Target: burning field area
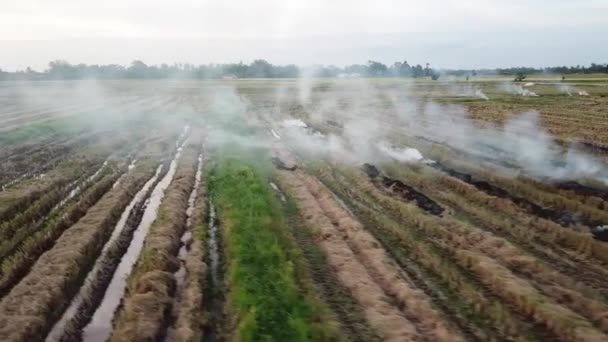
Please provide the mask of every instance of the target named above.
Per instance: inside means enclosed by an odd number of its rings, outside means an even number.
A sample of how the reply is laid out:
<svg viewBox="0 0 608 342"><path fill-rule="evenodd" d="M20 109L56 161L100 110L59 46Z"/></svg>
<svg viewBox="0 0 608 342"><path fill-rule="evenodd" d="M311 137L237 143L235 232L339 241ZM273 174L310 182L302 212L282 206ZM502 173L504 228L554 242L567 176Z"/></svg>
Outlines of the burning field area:
<svg viewBox="0 0 608 342"><path fill-rule="evenodd" d="M608 86L600 84L482 81L462 82L352 78L307 80L123 81L53 82L35 85L6 82L0 90L0 341L577 341L608 341Z"/></svg>

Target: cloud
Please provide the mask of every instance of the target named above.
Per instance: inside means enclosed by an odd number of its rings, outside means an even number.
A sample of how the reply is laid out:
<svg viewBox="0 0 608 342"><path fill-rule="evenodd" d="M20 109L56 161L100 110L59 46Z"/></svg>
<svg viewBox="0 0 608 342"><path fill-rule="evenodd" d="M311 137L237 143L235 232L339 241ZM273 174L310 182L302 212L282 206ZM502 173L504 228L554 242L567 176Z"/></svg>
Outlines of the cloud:
<svg viewBox="0 0 608 342"><path fill-rule="evenodd" d="M518 65L544 66L556 64L583 64L598 62L608 54L608 37L604 34L608 29L608 2L600 0L567 1L531 0L432 0L424 1L402 0L307 0L230 0L224 1L176 0L171 2L156 0L107 0L95 2L72 0L39 1L35 0L4 0L0 14L0 42L3 52L0 68L11 70L31 66L40 70L52 59L64 59L76 63L110 63L127 64L136 58L150 63L175 62L208 63L249 61L255 58L265 58L274 63L322 64L339 64L363 63L369 59L390 63L404 59L417 63L431 62L434 66L456 68L500 67Z"/></svg>
<svg viewBox="0 0 608 342"><path fill-rule="evenodd" d="M416 1L372 0L297 1L291 0L211 1L176 0L171 2L154 0L110 0L92 3L75 0L40 1L28 0L3 0L3 8L0 14L0 39L55 39L79 37L186 38L202 37L207 38L242 38L295 37L311 35L362 33L436 32L443 31L483 29L506 30L530 28L607 27L605 18L608 13L608 4L600 1L553 1L441 0Z"/></svg>

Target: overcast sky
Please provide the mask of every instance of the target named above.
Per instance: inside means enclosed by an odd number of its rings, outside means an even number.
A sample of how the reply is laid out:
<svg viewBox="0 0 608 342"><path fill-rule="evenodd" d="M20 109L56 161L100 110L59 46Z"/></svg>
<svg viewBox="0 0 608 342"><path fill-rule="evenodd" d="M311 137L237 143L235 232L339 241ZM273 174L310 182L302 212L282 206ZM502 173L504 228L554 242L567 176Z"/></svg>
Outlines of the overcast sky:
<svg viewBox="0 0 608 342"><path fill-rule="evenodd" d="M187 62L196 64L250 61L255 58L263 58L277 64L336 64L365 63L369 58L388 63L405 59L414 63L430 62L433 66L475 68L523 65L538 66L608 62L608 0L393 0L213 0L94 0L0 0L0 69L12 70L29 66L41 70L53 59L63 59L73 63L126 64L137 58L149 64Z"/></svg>

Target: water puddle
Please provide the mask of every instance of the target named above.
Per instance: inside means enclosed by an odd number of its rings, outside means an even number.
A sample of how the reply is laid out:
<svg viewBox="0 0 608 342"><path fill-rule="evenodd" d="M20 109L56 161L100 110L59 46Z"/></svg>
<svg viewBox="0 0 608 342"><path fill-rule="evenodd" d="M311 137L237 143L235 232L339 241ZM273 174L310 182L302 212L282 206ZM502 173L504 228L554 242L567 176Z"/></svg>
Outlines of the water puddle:
<svg viewBox="0 0 608 342"><path fill-rule="evenodd" d="M186 259L188 255L193 234L191 229L192 223L192 217L196 203L196 199L198 195L198 191L200 187L202 172L203 157L201 153L198 158L198 166L195 178L195 183L188 200L188 207L186 211L187 216L186 225L186 229L180 240L180 248L178 254L178 258L180 262L180 267L174 274L176 281L176 290L174 300L172 319L174 324L177 314L176 309L179 302L187 274L186 265ZM174 327L172 325L167 332L164 341L167 342L171 341L173 338Z"/></svg>
<svg viewBox="0 0 608 342"><path fill-rule="evenodd" d="M128 165L127 169L127 173L128 173L133 169L135 168L137 161L137 159L133 159L129 165ZM120 184L122 177L121 177L114 183L112 187L113 189Z"/></svg>
<svg viewBox="0 0 608 342"><path fill-rule="evenodd" d="M101 167L92 175L89 177L88 177L86 181L89 182L96 178L108 164L108 160L105 160Z"/></svg>
<svg viewBox="0 0 608 342"><path fill-rule="evenodd" d="M217 238L217 229L218 231L217 223L215 207L211 201L209 202L208 240L209 261L210 269L210 273L212 282L212 286L218 286L219 274L219 250Z"/></svg>
<svg viewBox="0 0 608 342"><path fill-rule="evenodd" d="M28 177L29 175L29 173L24 173L26 174L21 175L14 179L1 186L0 191L5 191L7 190L22 180Z"/></svg>
<svg viewBox="0 0 608 342"><path fill-rule="evenodd" d="M128 165L128 169L129 171L133 169L136 165L137 161L137 159L133 159L133 161Z"/></svg>
<svg viewBox="0 0 608 342"><path fill-rule="evenodd" d="M168 172L156 186L152 192L140 223L134 233L130 244L125 254L121 260L104 295L102 302L95 312L91 321L83 330L83 341L104 342L112 335L112 322L116 311L120 304L125 292L127 279L131 272L138 258L151 225L156 218L158 210L165 193L175 174L178 161L183 147L183 143L177 150L176 154L170 165Z"/></svg>
<svg viewBox="0 0 608 342"><path fill-rule="evenodd" d="M274 129L270 129L272 135L278 140L282 139L281 138L281 137Z"/></svg>
<svg viewBox="0 0 608 342"><path fill-rule="evenodd" d="M286 197L282 191L280 189L274 182L269 182L270 186L278 193L282 202L286 202Z"/></svg>
<svg viewBox="0 0 608 342"><path fill-rule="evenodd" d="M216 341L221 339L221 333L220 329L223 319L223 308L224 300L222 290L223 285L222 276L221 254L219 250L218 235L218 228L216 212L213 202L209 198L208 206L209 210L208 217L207 244L207 264L209 267L207 282L203 299L203 306L206 310L209 318L204 327L204 341Z"/></svg>
<svg viewBox="0 0 608 342"><path fill-rule="evenodd" d="M189 125L185 125L182 132L178 138L176 142L176 147L180 146L180 144L181 142L183 146L182 140L183 141L186 136L188 132L190 127Z"/></svg>
<svg viewBox="0 0 608 342"><path fill-rule="evenodd" d="M180 268L175 274L177 284L178 292L184 282L186 273L185 262L188 253L188 249L192 236L191 228L192 222L192 217L194 210L196 198L198 194L202 172L202 166L203 158L201 153L198 158L198 163L194 186L188 200L188 207L186 213L187 214L186 229L180 240L181 246L178 255L180 262Z"/></svg>
<svg viewBox="0 0 608 342"><path fill-rule="evenodd" d="M62 207L70 200L80 193L82 189L98 177L106 166L108 165L107 159L98 170L97 170L90 176L80 184L76 184L79 182L77 181L72 182L69 187L72 188L66 197L59 202L53 209L54 210Z"/></svg>
<svg viewBox="0 0 608 342"><path fill-rule="evenodd" d="M79 292L74 298L60 320L55 324L45 341L50 342L60 341L64 333L67 324L75 317L86 298L85 294L90 293L94 279L106 257L110 247L119 236L125 227L129 216L134 207L143 200L149 189L156 181L162 169L162 164L157 169L155 175L148 180L144 185L136 194L132 200L123 212L112 233L109 239L104 246L100 255L92 270L88 274Z"/></svg>

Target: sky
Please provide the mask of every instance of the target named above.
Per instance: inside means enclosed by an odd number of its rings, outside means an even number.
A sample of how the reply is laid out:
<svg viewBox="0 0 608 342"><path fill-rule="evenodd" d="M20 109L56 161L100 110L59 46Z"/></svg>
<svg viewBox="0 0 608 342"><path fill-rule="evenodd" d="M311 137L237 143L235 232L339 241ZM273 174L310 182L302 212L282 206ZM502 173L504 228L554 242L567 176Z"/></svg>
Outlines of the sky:
<svg viewBox="0 0 608 342"><path fill-rule="evenodd" d="M342 65L366 62L371 59L387 63L406 60L411 63L429 63L438 68L486 68L516 66L542 66L588 64L592 62L608 62L608 0L427 0L421 1L399 0L213 0L95 0L0 0L0 68L7 70L23 69L29 66L42 71L51 60L61 59L73 63L128 65L133 60L138 59L150 64L185 62L196 64L238 62L262 58L276 64L327 64Z"/></svg>

